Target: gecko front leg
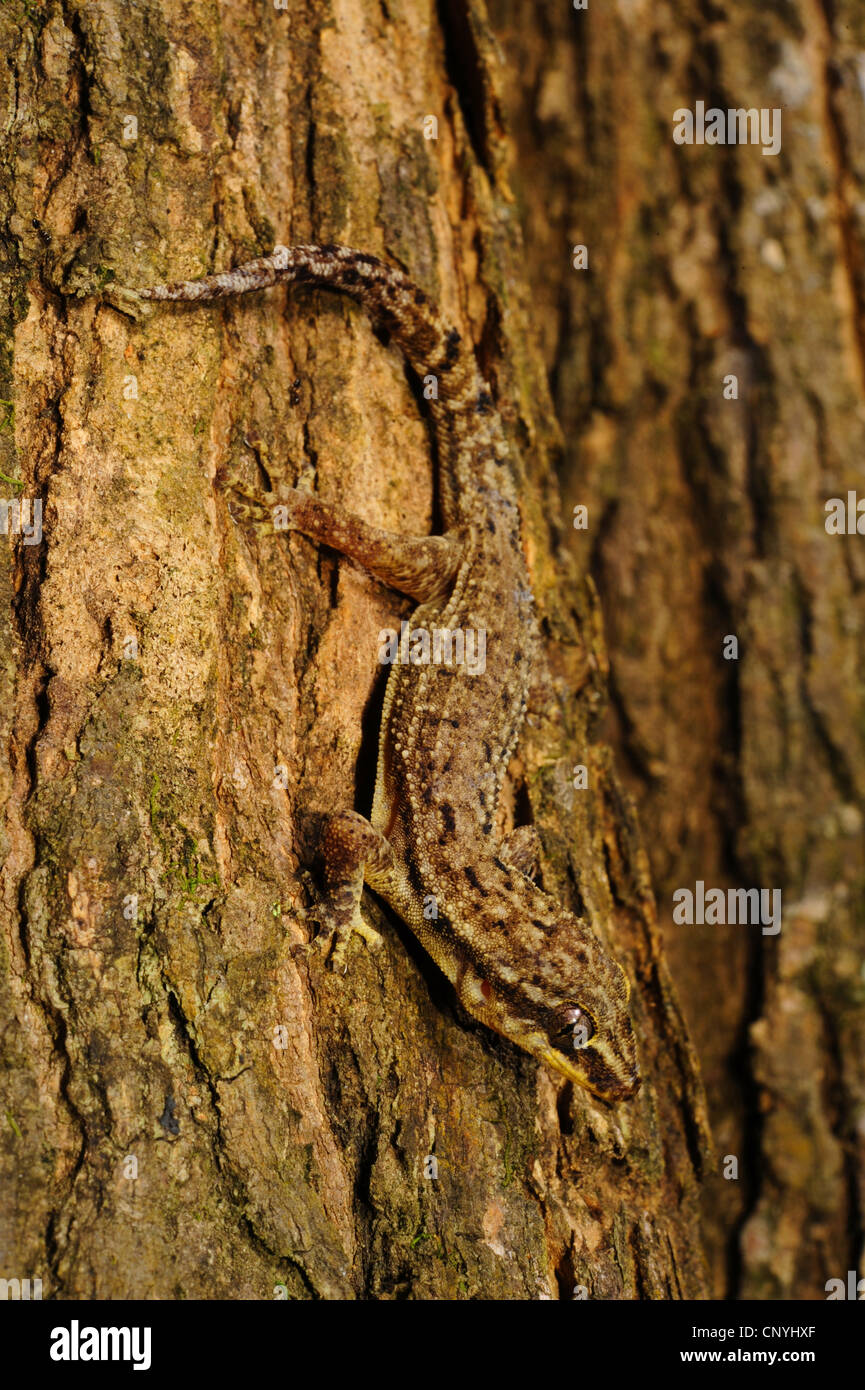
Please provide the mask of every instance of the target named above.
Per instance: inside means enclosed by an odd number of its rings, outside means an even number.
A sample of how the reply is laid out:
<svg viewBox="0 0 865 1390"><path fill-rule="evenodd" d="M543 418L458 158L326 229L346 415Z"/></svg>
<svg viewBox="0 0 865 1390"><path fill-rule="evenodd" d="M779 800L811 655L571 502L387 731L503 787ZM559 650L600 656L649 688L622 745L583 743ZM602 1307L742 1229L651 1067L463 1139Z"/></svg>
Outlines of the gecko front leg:
<svg viewBox="0 0 865 1390"><path fill-rule="evenodd" d="M322 927L316 941L329 956L333 970L344 969L345 956L352 934L360 934L372 949L378 949L383 943L381 935L362 920L360 906L364 881L377 892L387 888L395 867L393 851L389 842L361 815L353 811L343 811L328 817L321 832L318 850L325 890L325 894L312 914Z"/></svg>
<svg viewBox="0 0 865 1390"><path fill-rule="evenodd" d="M326 503L312 494L284 486L275 492L254 496L235 484L231 489L238 501L233 510L238 515L259 525L272 525L275 531L296 531L353 559L384 584L423 603L440 597L452 587L462 558L463 546L455 537L446 535L415 536L404 535L373 526L338 505Z"/></svg>

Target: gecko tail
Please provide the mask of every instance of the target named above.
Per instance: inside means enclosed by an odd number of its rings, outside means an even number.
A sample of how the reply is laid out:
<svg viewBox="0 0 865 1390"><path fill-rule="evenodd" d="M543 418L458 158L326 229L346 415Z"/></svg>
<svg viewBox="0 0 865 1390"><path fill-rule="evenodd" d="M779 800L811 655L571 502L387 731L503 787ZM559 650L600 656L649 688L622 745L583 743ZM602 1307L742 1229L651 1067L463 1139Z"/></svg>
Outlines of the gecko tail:
<svg viewBox="0 0 865 1390"><path fill-rule="evenodd" d="M140 299L189 302L212 300L259 290L281 283L334 289L362 303L374 320L387 330L420 378L435 377L437 395L453 410L469 408L485 413L493 408L490 393L478 371L473 351L463 344L458 330L446 324L433 309L428 296L400 270L369 254L343 245L277 245L271 255L253 260L229 271L195 280L163 284L135 291Z"/></svg>
<svg viewBox="0 0 865 1390"><path fill-rule="evenodd" d="M508 450L489 387L480 373L471 344L464 344L458 331L439 317L425 292L400 270L367 253L340 245L276 246L270 256L258 258L229 271L195 280L171 283L128 292L134 298L153 301L209 301L263 289L277 284L304 285L340 292L360 303L373 320L385 328L422 384L438 445L439 507L447 528L475 512L467 500L482 489L485 509L492 494L515 507L514 482L505 466Z"/></svg>

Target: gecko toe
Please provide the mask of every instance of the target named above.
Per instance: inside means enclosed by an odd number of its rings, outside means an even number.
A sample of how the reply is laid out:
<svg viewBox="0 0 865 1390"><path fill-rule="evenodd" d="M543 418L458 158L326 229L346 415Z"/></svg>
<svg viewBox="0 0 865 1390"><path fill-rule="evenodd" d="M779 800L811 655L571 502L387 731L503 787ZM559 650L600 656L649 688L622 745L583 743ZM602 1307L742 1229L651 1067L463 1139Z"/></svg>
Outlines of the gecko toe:
<svg viewBox="0 0 865 1390"><path fill-rule="evenodd" d="M260 525L273 525L272 509L268 502L267 495L257 495L251 492L237 479L233 480L229 479L226 484L229 495L229 510L234 520Z"/></svg>

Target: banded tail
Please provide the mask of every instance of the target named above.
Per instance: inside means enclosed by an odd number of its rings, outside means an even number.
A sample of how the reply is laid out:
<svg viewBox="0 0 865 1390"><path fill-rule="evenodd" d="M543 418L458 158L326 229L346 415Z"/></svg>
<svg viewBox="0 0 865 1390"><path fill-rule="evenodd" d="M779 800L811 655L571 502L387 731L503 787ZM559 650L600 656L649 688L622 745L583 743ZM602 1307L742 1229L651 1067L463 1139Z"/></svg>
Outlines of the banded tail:
<svg viewBox="0 0 865 1390"><path fill-rule="evenodd" d="M232 270L195 280L169 283L133 291L139 299L161 301L207 301L255 291L282 283L333 289L358 301L389 333L419 378L435 377L438 394L428 401L440 444L442 508L447 526L459 518L461 497L481 484L510 494L510 481L499 468L507 454L489 387L480 374L473 351L465 346L457 329L444 322L434 310L427 295L401 271L364 252L340 245L277 246L271 255L255 259Z"/></svg>

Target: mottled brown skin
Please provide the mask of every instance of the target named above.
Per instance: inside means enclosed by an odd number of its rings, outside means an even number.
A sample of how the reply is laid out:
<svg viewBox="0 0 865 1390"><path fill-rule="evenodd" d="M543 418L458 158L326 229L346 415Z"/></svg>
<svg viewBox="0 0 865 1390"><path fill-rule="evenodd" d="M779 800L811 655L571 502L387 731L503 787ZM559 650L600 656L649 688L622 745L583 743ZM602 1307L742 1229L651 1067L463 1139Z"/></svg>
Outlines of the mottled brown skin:
<svg viewBox="0 0 865 1390"><path fill-rule="evenodd" d="M224 275L136 292L140 298L190 300L219 298L283 281L330 287L358 299L391 333L420 377L437 380L438 397L429 403L438 442L440 498L446 533L440 537L403 537L380 530L309 495L287 488L256 503L270 507L278 528L296 530L353 557L384 582L419 600L409 628L486 631L486 670L472 675L465 664L395 664L389 677L380 735L377 783L370 822L351 810L330 818L320 845L327 893L320 914L336 965L342 965L351 933L378 940L359 913L364 880L401 916L454 985L471 1015L600 1097L618 1101L635 1093L639 1082L626 976L585 923L565 910L527 876L528 838L523 828L503 844L496 844L495 817L501 785L519 734L539 638L520 533L519 515L501 422L471 352L463 349L458 333L438 320L425 295L400 272L349 247L287 247Z"/></svg>

